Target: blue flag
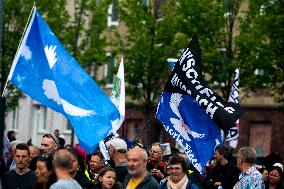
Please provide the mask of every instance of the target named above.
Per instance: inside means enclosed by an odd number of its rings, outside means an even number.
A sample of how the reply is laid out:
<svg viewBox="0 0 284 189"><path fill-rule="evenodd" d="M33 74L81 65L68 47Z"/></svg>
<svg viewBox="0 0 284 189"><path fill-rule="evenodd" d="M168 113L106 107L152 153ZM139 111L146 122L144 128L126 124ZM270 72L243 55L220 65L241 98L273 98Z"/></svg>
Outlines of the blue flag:
<svg viewBox="0 0 284 189"><path fill-rule="evenodd" d="M167 60L170 67L170 70L173 70L174 68L175 63L179 60L178 59L170 58L167 59Z"/></svg>
<svg viewBox="0 0 284 189"><path fill-rule="evenodd" d="M39 14L34 8L32 16L24 36L14 60L8 79L21 90L44 105L64 115L69 120L82 147L90 153L94 151L100 141L104 139L112 128L112 124L120 119L119 111L91 77L83 69L63 46L59 41Z"/></svg>
<svg viewBox="0 0 284 189"><path fill-rule="evenodd" d="M178 143L184 150L189 160L202 175L203 173L203 168L205 165L213 155L215 146L222 143L222 137L217 125L214 122L199 105L190 95L186 95L164 91L161 97L159 104L157 108L156 118L162 123L165 129Z"/></svg>

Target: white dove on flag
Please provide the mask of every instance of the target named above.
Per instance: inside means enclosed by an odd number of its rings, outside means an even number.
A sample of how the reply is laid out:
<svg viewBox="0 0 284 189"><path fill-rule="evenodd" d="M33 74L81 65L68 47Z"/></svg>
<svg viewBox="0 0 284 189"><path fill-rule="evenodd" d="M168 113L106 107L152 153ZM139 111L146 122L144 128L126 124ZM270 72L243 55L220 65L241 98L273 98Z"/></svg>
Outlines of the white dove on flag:
<svg viewBox="0 0 284 189"><path fill-rule="evenodd" d="M52 68L55 64L57 61L55 50L56 50L56 46L51 46L53 45L49 46L51 47L45 46L44 51L46 55L50 68L52 69Z"/></svg>
<svg viewBox="0 0 284 189"><path fill-rule="evenodd" d="M92 110L86 110L76 106L72 104L61 98L58 92L55 82L52 80L44 79L42 84L42 88L44 91L44 93L48 99L54 100L58 105L62 105L65 112L66 113L72 116L76 116L83 117L94 115L96 114L96 112ZM57 61L56 54L55 49L56 51L56 46L49 46L51 47L46 46L44 49L50 68L52 69L52 68L55 64Z"/></svg>
<svg viewBox="0 0 284 189"><path fill-rule="evenodd" d="M183 119L179 112L178 108L180 103L182 100L182 94L174 93L171 95L170 102L170 106L172 110L179 119L174 118L170 118L171 123L172 123L174 128L178 131L183 138L188 141L192 141L191 140L189 136L190 135L194 138L202 138L206 135L204 134L200 134L196 132L190 130L189 128L190 127L185 124Z"/></svg>

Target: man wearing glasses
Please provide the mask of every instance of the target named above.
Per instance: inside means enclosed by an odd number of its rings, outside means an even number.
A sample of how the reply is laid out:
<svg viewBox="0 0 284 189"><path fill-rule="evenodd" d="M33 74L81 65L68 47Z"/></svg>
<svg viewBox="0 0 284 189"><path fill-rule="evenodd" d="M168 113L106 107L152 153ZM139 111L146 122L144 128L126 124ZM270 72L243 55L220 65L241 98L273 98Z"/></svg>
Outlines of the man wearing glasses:
<svg viewBox="0 0 284 189"><path fill-rule="evenodd" d="M88 169L85 170L85 174L88 178L88 179L94 183L95 183L96 179L97 181L98 175L98 171L105 167L104 157L100 151L96 151L93 153L88 155L87 158Z"/></svg>
<svg viewBox="0 0 284 189"><path fill-rule="evenodd" d="M238 167L242 172L239 177L239 181L237 182L233 188L236 189L248 188L249 189L263 189L265 188L262 176L260 172L258 171L254 165L254 163L256 159L256 152L254 148L250 147L243 147L238 151L237 156L237 165Z"/></svg>
<svg viewBox="0 0 284 189"><path fill-rule="evenodd" d="M59 141L57 137L51 134L47 134L43 135L41 143L41 154L50 155L54 153L58 148Z"/></svg>
<svg viewBox="0 0 284 189"><path fill-rule="evenodd" d="M166 175L166 165L164 161L162 160L163 156L164 150L160 143L153 143L149 152L150 154L147 164L147 170L151 172L154 177L158 182L159 183Z"/></svg>

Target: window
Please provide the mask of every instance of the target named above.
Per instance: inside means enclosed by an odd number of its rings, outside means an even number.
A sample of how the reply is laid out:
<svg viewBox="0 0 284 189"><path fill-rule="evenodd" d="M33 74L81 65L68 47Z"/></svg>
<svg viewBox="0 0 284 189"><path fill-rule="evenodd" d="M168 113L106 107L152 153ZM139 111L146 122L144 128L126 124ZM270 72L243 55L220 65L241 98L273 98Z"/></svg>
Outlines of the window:
<svg viewBox="0 0 284 189"><path fill-rule="evenodd" d="M33 107L33 125L34 127L32 128L37 128L39 132L47 130L46 129L46 122L47 108L43 106L38 104L34 104Z"/></svg>
<svg viewBox="0 0 284 189"><path fill-rule="evenodd" d="M108 23L107 23L109 27L112 26L118 26L119 22L118 21L118 0L112 0L112 2L109 6L108 11Z"/></svg>
<svg viewBox="0 0 284 189"><path fill-rule="evenodd" d="M271 147L273 136L272 130L272 126L270 121L253 121L255 122L250 122L249 129L250 127L249 135L250 133L249 140L249 146L251 146L255 148L257 155L257 157L264 157L268 156L271 152Z"/></svg>
<svg viewBox="0 0 284 189"><path fill-rule="evenodd" d="M104 69L104 78L106 79L106 83L107 85L109 84L113 84L114 77L113 70L113 69L115 65L115 56L110 54L111 53L107 53L108 58L109 56L109 61L105 64Z"/></svg>
<svg viewBox="0 0 284 189"><path fill-rule="evenodd" d="M14 130L18 130L18 126L19 112L19 108L17 107L13 110L12 115L12 129Z"/></svg>
<svg viewBox="0 0 284 189"><path fill-rule="evenodd" d="M72 131L72 127L70 121L67 120L66 123L66 130L67 132L71 132Z"/></svg>

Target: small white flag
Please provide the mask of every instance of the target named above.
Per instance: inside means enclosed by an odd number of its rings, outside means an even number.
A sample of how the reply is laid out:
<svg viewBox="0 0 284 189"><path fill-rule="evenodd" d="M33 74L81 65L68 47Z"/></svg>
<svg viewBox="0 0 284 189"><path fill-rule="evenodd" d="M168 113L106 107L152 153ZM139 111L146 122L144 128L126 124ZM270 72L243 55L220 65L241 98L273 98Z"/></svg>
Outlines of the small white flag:
<svg viewBox="0 0 284 189"><path fill-rule="evenodd" d="M111 100L115 105L118 109L120 114L120 119L111 125L114 127L112 128L114 133L115 132L119 129L123 122L125 117L125 89L124 70L124 65L123 56L122 56L120 64L117 75L116 76L114 82L114 84L111 96L110 98Z"/></svg>
<svg viewBox="0 0 284 189"><path fill-rule="evenodd" d="M229 129L228 133L225 140L226 143L233 148L236 148L238 143L239 135L239 120L237 120L235 126ZM238 88L239 84L239 69L236 69L235 72L235 76L232 88L231 89L230 95L228 101L230 102L239 103L239 92Z"/></svg>

